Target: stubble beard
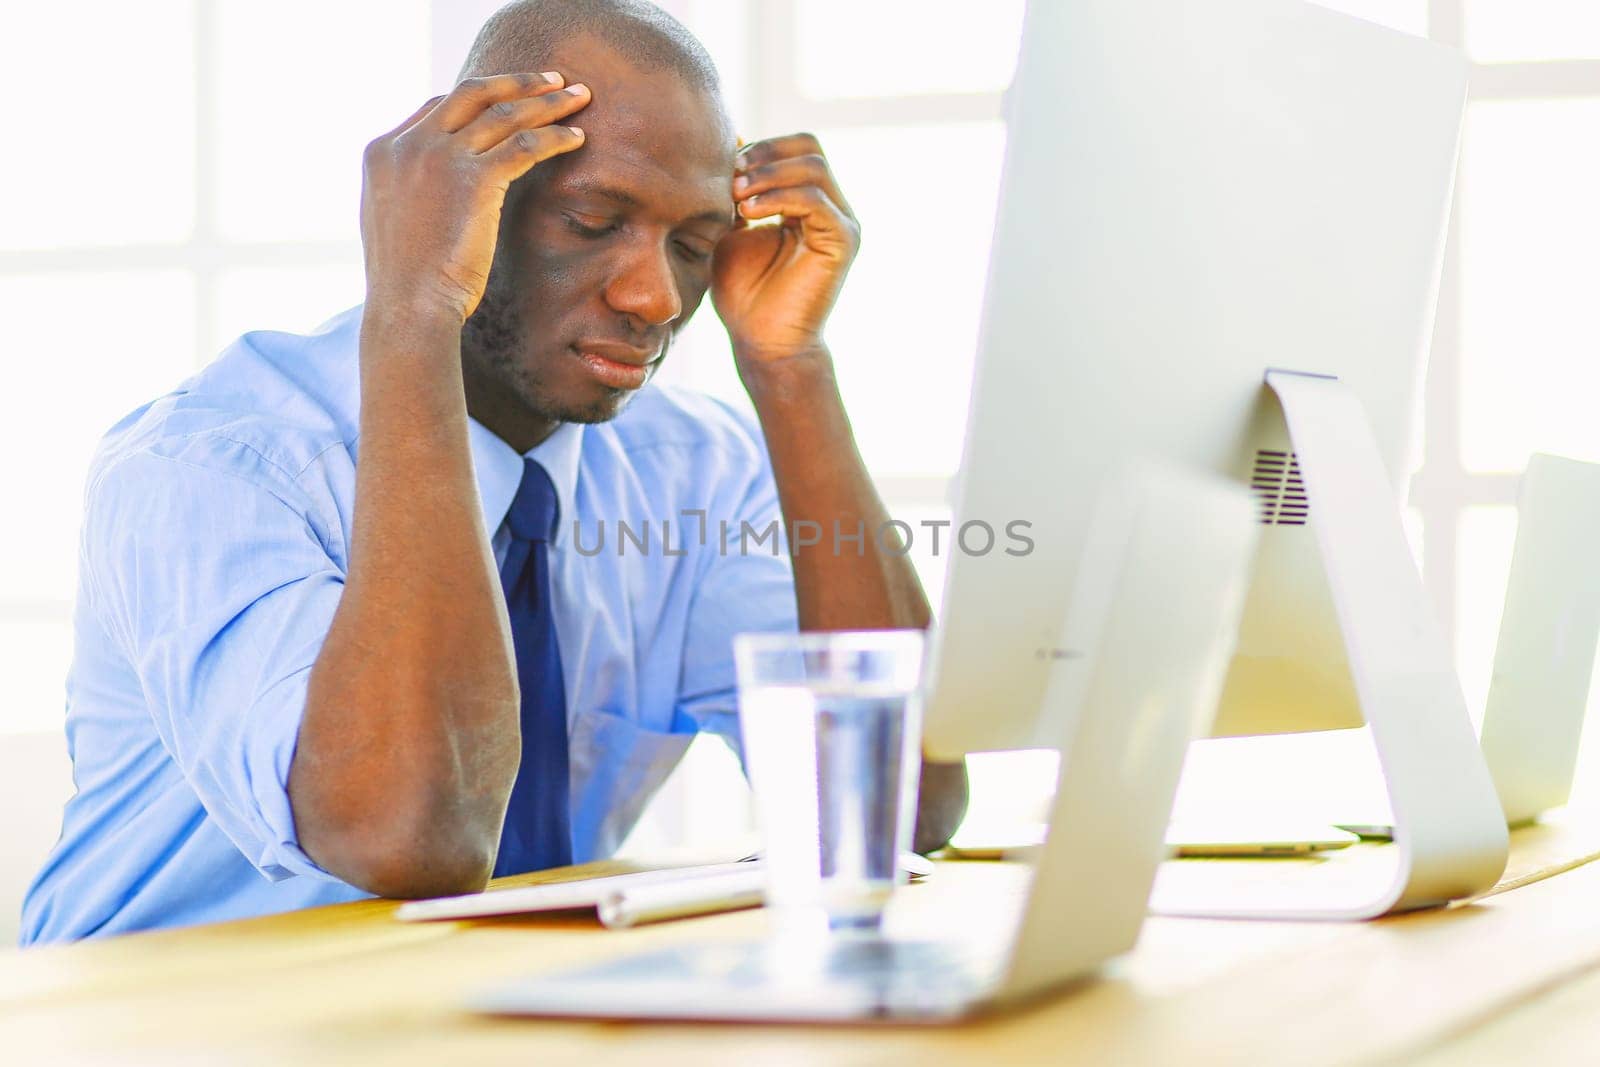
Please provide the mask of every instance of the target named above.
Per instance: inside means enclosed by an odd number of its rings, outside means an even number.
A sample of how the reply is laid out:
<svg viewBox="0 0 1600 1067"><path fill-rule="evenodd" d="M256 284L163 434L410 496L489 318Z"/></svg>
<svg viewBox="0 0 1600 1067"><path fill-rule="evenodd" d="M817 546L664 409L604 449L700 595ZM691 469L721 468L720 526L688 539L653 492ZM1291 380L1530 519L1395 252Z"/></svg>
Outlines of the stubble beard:
<svg viewBox="0 0 1600 1067"><path fill-rule="evenodd" d="M544 422L594 424L608 421L619 414L631 398L629 390L602 387L600 397L585 404L565 402L551 394L551 389L536 360L525 358L529 350L525 319L517 302L498 288L492 275L479 306L462 327L462 357L478 365L490 381L511 394L530 416Z"/></svg>

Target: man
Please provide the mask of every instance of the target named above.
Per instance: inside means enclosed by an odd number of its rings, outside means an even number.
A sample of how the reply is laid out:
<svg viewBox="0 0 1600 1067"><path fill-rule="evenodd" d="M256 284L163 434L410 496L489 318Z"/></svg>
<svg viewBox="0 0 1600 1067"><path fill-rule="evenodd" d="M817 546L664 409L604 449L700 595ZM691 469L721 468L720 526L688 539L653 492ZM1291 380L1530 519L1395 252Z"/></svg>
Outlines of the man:
<svg viewBox="0 0 1600 1067"><path fill-rule="evenodd" d="M731 635L746 630L926 627L930 611L911 566L873 538L886 516L855 449L821 332L858 244L858 227L814 139L800 134L737 148L708 56L678 23L639 0L518 0L494 15L476 39L461 84L367 147L362 211L368 300L309 337L250 333L191 381L113 427L90 470L67 726L77 785L59 842L24 905L24 943L260 914L372 895L412 897L477 891L489 877L601 857L616 846L698 729L735 735ZM727 330L760 427L706 397L645 384L708 289ZM791 556L728 549L694 524L763 530L777 518L865 539L794 547ZM965 806L964 771L930 765L919 814L919 845L941 844ZM574 551L569 533L591 541L605 519L676 523L672 554Z"/></svg>

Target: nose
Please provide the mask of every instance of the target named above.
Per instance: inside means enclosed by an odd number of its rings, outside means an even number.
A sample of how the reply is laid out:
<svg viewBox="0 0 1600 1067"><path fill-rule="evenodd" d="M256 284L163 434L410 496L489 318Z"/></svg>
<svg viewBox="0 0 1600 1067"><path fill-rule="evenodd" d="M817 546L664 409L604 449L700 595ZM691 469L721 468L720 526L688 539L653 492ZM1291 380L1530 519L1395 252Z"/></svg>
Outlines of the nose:
<svg viewBox="0 0 1600 1067"><path fill-rule="evenodd" d="M640 320L641 328L660 327L674 322L682 314L682 303L674 270L666 248L655 242L641 242L640 246L632 250L605 290L605 299L612 309Z"/></svg>

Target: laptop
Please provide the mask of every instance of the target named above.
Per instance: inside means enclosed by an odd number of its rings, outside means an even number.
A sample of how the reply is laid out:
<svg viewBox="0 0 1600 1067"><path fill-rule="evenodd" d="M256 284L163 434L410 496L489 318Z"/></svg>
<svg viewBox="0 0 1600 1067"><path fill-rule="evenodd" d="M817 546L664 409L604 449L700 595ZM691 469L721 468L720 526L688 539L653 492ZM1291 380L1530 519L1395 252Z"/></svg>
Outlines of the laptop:
<svg viewBox="0 0 1600 1067"><path fill-rule="evenodd" d="M1573 785L1600 634L1600 504L1600 464L1536 453L1529 460L1518 494L1517 527L1479 741L1508 826L1519 827L1568 802ZM1339 824L1365 838L1386 839L1393 833L1387 813L1368 812L1366 819Z"/></svg>
<svg viewBox="0 0 1600 1067"><path fill-rule="evenodd" d="M1481 745L1509 826L1532 822L1541 812L1567 804L1571 792L1600 631L1600 479L1600 465L1546 455L1531 457L1519 493L1518 524L1481 735Z"/></svg>
<svg viewBox="0 0 1600 1067"><path fill-rule="evenodd" d="M1258 533L1254 503L1242 489L1205 477L1137 466L1113 483L1097 508L1083 560L1085 573L1064 613L1061 645L1086 662L1073 691L1054 695L1071 709L1062 728L1060 784L1020 913L1003 936L935 941L866 937L689 944L512 981L481 992L471 1003L479 1011L510 1015L711 1020L943 1022L1017 1003L1086 976L1137 942L1156 869L1166 854L1165 830L1186 747L1210 726L1230 655ZM979 916L956 925L981 926Z"/></svg>

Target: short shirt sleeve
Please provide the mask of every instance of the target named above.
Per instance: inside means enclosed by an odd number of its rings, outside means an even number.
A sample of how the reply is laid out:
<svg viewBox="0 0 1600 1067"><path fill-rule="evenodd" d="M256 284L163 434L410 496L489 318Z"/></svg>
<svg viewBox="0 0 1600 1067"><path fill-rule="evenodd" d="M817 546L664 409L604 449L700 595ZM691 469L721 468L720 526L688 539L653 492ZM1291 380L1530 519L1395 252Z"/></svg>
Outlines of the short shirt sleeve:
<svg viewBox="0 0 1600 1067"><path fill-rule="evenodd" d="M343 592L344 570L324 543L313 507L291 477L241 447L238 452L211 449L199 463L192 457L138 453L121 460L92 485L85 505L84 582L93 609L132 665L160 738L213 821L264 876L274 882L299 874L333 880L299 848L286 786L306 699L308 678Z"/></svg>

